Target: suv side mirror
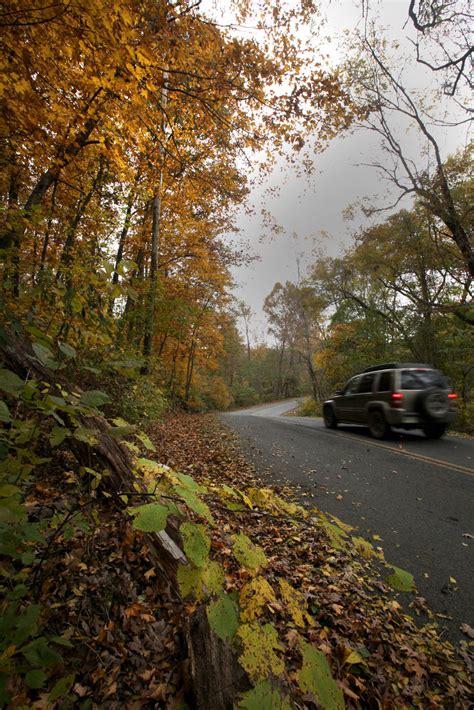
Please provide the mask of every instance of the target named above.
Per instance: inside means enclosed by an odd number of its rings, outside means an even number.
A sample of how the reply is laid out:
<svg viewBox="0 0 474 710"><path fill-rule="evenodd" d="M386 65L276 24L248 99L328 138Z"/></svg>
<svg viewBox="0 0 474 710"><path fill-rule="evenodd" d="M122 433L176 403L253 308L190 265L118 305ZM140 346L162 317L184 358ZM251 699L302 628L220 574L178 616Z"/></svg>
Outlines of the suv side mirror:
<svg viewBox="0 0 474 710"><path fill-rule="evenodd" d="M343 389L339 389L335 391L335 395L342 395L344 394L344 390Z"/></svg>

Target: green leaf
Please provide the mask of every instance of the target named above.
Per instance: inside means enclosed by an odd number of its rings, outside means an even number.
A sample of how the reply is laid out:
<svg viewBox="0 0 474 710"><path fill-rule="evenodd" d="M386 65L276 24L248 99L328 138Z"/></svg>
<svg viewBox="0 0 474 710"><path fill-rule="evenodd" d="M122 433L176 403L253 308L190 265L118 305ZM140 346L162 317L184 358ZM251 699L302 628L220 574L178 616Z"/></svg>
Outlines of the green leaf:
<svg viewBox="0 0 474 710"><path fill-rule="evenodd" d="M37 689L42 688L47 680L47 675L43 671L38 669L30 671L26 674L24 679L27 686L33 689Z"/></svg>
<svg viewBox="0 0 474 710"><path fill-rule="evenodd" d="M211 594L221 594L225 577L221 565L217 562L212 560L203 568L196 568L191 565L179 565L177 573L177 577L181 595L183 598L192 593L199 602L200 601Z"/></svg>
<svg viewBox="0 0 474 710"><path fill-rule="evenodd" d="M115 438L119 440L134 433L136 430L136 425L127 425L112 427L110 428L109 433Z"/></svg>
<svg viewBox="0 0 474 710"><path fill-rule="evenodd" d="M109 396L105 393L99 390L88 390L90 391L83 392L80 398L80 403L84 405L89 407L96 408L102 406L110 401Z"/></svg>
<svg viewBox="0 0 474 710"><path fill-rule="evenodd" d="M128 270L132 270L137 268L137 265L132 260L126 259L122 259L119 263L118 268L117 266L117 271L120 275L124 275L125 271Z"/></svg>
<svg viewBox="0 0 474 710"><path fill-rule="evenodd" d="M41 609L40 605L29 605L22 614L17 617L16 624L16 629L15 633L11 639L11 642L16 646L23 644L27 639L33 636L37 633L37 627Z"/></svg>
<svg viewBox="0 0 474 710"><path fill-rule="evenodd" d="M180 482L185 488L196 493L205 493L209 490L204 486L203 486L198 483L189 475L177 472L174 472L174 475Z"/></svg>
<svg viewBox="0 0 474 710"><path fill-rule="evenodd" d="M54 355L50 349L39 343L33 343L32 347L35 354L40 362L46 367L54 370L58 369L59 365L58 361L54 357Z"/></svg>
<svg viewBox="0 0 474 710"><path fill-rule="evenodd" d="M330 668L325 655L322 652L301 640L301 650L303 658L303 663L298 675L298 683L303 693L308 693L314 696L315 700L323 710L344 710L345 704L342 690L338 686L332 676Z"/></svg>
<svg viewBox="0 0 474 710"><path fill-rule="evenodd" d="M60 636L52 636L50 640L59 645L65 646L65 647L69 648L73 648L74 646L69 640L65 639Z"/></svg>
<svg viewBox="0 0 474 710"><path fill-rule="evenodd" d="M205 502L201 501L195 493L181 486L175 486L174 489L178 496L180 496L189 508L193 511L205 518L212 523L213 519L209 508Z"/></svg>
<svg viewBox="0 0 474 710"><path fill-rule="evenodd" d="M59 663L63 660L61 655L52 650L48 645L46 638L40 637L22 648L21 652L31 665L41 667L54 665Z"/></svg>
<svg viewBox="0 0 474 710"><path fill-rule="evenodd" d="M189 565L179 565L177 572L177 579L181 596L184 598L193 593L199 601L202 597L201 588L202 590L202 577L200 569L192 567Z"/></svg>
<svg viewBox="0 0 474 710"><path fill-rule="evenodd" d="M14 496L7 497L0 499L0 523L13 523L24 522L27 517L27 511L25 506L19 501L18 496L14 495Z"/></svg>
<svg viewBox="0 0 474 710"><path fill-rule="evenodd" d="M242 566L251 570L257 570L258 568L267 566L268 562L264 552L262 548L256 545L245 535L241 533L233 536L233 552L237 560Z"/></svg>
<svg viewBox="0 0 474 710"><path fill-rule="evenodd" d="M393 588L398 591L407 592L413 591L415 587L414 578L412 574L404 570L393 565L389 565L393 570L392 574L386 576L385 581Z"/></svg>
<svg viewBox="0 0 474 710"><path fill-rule="evenodd" d="M287 697L282 697L278 689L272 687L270 681L265 680L249 691L243 694L237 707L237 710L291 710L291 705Z"/></svg>
<svg viewBox="0 0 474 710"><path fill-rule="evenodd" d="M146 449L151 451L156 453L156 449L149 437L143 432L141 432L136 434L136 436L144 445Z"/></svg>
<svg viewBox="0 0 474 710"><path fill-rule="evenodd" d="M60 445L71 433L70 429L63 427L54 427L51 432L49 439L50 444L54 447Z"/></svg>
<svg viewBox="0 0 474 710"><path fill-rule="evenodd" d="M90 445L94 445L97 441L97 430L88 428L80 427L80 426L75 429L73 434L74 438L82 442L86 443Z"/></svg>
<svg viewBox="0 0 474 710"><path fill-rule="evenodd" d="M184 551L187 557L198 567L204 567L208 559L210 548L210 539L206 534L204 526L186 522L179 528L183 539Z"/></svg>
<svg viewBox="0 0 474 710"><path fill-rule="evenodd" d="M71 346L65 343L59 343L59 348L60 350L66 357L71 358L75 358L77 354L76 349Z"/></svg>
<svg viewBox="0 0 474 710"><path fill-rule="evenodd" d="M8 407L5 402L1 401L0 402L0 421L3 422L10 422L11 420L10 413Z"/></svg>
<svg viewBox="0 0 474 710"><path fill-rule="evenodd" d="M206 610L209 623L211 628L218 637L225 641L234 637L239 627L239 614L236 606L229 596L222 596L217 600L207 605Z"/></svg>
<svg viewBox="0 0 474 710"><path fill-rule="evenodd" d="M170 510L165 506L158 503L151 503L139 506L128 511L134 516L133 525L134 528L145 532L158 532L162 530L166 527L167 519Z"/></svg>
<svg viewBox="0 0 474 710"><path fill-rule="evenodd" d="M75 678L75 672L62 678L57 682L48 696L48 700L50 703L54 702L61 697L67 694L74 682Z"/></svg>
<svg viewBox="0 0 474 710"><path fill-rule="evenodd" d="M226 508L232 511L241 511L245 510L245 506L239 503L228 501L229 502L225 502L225 504Z"/></svg>
<svg viewBox="0 0 474 710"><path fill-rule="evenodd" d="M20 487L10 484L6 483L4 484L0 484L0 498L4 498L12 496L21 491Z"/></svg>
<svg viewBox="0 0 474 710"><path fill-rule="evenodd" d="M5 369L0 369L0 389L8 393L16 396L22 391L24 386L24 382L14 373L9 370Z"/></svg>

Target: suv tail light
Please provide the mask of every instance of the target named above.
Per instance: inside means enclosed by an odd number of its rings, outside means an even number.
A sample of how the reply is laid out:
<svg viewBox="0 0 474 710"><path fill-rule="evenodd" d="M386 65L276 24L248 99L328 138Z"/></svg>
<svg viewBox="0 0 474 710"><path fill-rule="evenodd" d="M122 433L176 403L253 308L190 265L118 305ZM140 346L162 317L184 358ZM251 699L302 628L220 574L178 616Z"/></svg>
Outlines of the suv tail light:
<svg viewBox="0 0 474 710"><path fill-rule="evenodd" d="M403 402L404 394L399 392L395 392L391 393L391 403L392 407L401 407Z"/></svg>
<svg viewBox="0 0 474 710"><path fill-rule="evenodd" d="M454 400L458 398L458 395L455 393L449 393L448 396L449 399Z"/></svg>

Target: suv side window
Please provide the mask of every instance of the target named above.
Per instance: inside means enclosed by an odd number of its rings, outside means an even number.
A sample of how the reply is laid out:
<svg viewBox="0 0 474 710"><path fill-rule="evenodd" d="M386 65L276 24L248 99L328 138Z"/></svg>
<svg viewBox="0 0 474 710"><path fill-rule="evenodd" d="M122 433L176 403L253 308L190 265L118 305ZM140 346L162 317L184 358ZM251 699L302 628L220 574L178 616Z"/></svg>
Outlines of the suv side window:
<svg viewBox="0 0 474 710"><path fill-rule="evenodd" d="M372 391L373 384L375 377L375 373L368 373L363 375L361 379L358 391L360 393L371 393Z"/></svg>
<svg viewBox="0 0 474 710"><path fill-rule="evenodd" d="M390 371L385 371L381 373L378 389L379 392L386 392L391 390L392 386L392 376Z"/></svg>
<svg viewBox="0 0 474 710"><path fill-rule="evenodd" d="M353 378L352 378L346 386L344 391L344 395L349 395L354 394L358 392L358 388L361 377L362 376L357 376Z"/></svg>

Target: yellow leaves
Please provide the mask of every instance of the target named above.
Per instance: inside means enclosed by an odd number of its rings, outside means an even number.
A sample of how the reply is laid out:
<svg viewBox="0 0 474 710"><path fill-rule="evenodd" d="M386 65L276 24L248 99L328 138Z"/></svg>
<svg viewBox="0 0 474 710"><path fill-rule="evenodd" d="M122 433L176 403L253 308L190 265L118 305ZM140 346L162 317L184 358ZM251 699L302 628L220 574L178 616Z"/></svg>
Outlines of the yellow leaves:
<svg viewBox="0 0 474 710"><path fill-rule="evenodd" d="M117 7L117 9L120 13L123 21L129 27L133 25L134 19L130 11L120 3Z"/></svg>
<svg viewBox="0 0 474 710"><path fill-rule="evenodd" d="M263 576L257 576L242 587L239 600L242 620L252 622L263 616L266 610L282 612L285 608L296 626L303 628L308 625L313 626L315 622L307 611L307 603L303 594L296 589L283 578L279 579L281 603L277 598L273 588Z"/></svg>
<svg viewBox="0 0 474 710"><path fill-rule="evenodd" d="M346 534L341 528L334 524L329 522L326 516L321 512L319 522L323 528L327 535L332 545L335 549L340 550L344 549L346 545L344 538Z"/></svg>
<svg viewBox="0 0 474 710"><path fill-rule="evenodd" d="M284 602L296 625L300 627L304 627L307 625L305 624L314 625L314 619L307 613L307 603L302 593L297 590L284 579L280 579L279 582L281 595Z"/></svg>
<svg viewBox="0 0 474 710"><path fill-rule="evenodd" d="M26 79L19 79L15 84L15 90L20 94L25 93L31 87Z"/></svg>
<svg viewBox="0 0 474 710"><path fill-rule="evenodd" d="M243 648L243 652L239 658L240 663L249 676L253 683L266 679L270 674L279 675L284 672L284 660L276 653L282 649L278 639L277 630L270 624L261 625L256 623L242 625L237 633L242 642Z"/></svg>
<svg viewBox="0 0 474 710"><path fill-rule="evenodd" d="M283 499L270 489L264 488L248 488L246 498L250 502L249 507L257 506L270 512L292 516L297 515L300 517L307 517L308 513L301 506Z"/></svg>
<svg viewBox="0 0 474 710"><path fill-rule="evenodd" d="M362 665L367 666L366 658L370 656L370 655L366 648L363 646L360 647L360 652L346 645L343 652L343 664L352 666L353 665Z"/></svg>
<svg viewBox="0 0 474 710"><path fill-rule="evenodd" d="M262 614L264 607L277 603L273 589L264 577L260 576L254 578L241 589L240 595L241 617L243 621L253 621L258 618Z"/></svg>

